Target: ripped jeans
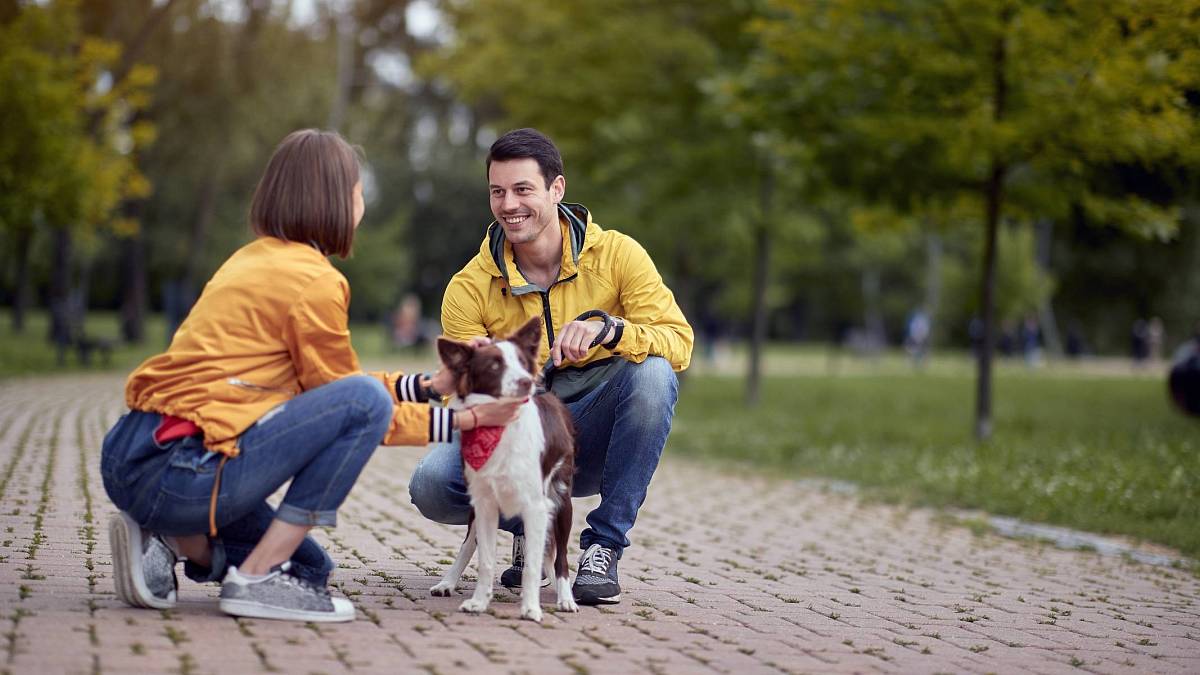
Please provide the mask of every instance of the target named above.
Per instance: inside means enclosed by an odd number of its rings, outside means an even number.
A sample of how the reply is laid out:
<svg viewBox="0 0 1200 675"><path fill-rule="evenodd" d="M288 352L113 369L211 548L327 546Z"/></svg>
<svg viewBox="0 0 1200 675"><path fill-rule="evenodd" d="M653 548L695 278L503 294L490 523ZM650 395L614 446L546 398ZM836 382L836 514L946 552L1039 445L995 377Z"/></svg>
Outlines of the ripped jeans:
<svg viewBox="0 0 1200 675"><path fill-rule="evenodd" d="M229 459L222 470L216 508L217 538L212 541L212 566L207 568L188 562L184 574L196 581L220 581L229 565L241 565L274 519L303 526L336 526L336 513L387 430L393 411L392 397L378 380L367 376L352 376L309 390L270 411L238 438L239 456ZM221 456L206 449L199 435L158 444L153 437L162 416L134 410L122 417L106 435L102 449L101 470L104 486L112 502L146 529L164 536L184 536L207 533L211 494ZM307 537L292 556L292 570L301 577L324 587L335 564L313 537ZM277 510L265 500L289 480L291 484Z"/></svg>

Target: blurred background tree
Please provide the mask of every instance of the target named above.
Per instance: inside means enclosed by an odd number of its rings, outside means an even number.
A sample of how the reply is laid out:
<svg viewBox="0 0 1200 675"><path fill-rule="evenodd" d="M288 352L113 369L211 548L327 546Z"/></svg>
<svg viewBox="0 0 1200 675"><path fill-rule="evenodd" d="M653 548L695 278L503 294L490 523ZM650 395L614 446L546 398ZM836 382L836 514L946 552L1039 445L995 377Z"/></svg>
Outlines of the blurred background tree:
<svg viewBox="0 0 1200 675"><path fill-rule="evenodd" d="M1145 238L1169 239L1177 233L1179 206L1111 176L1122 167L1184 166L1195 162L1197 130L1194 96L1200 82L1200 15L1194 2L1028 2L1021 0L949 0L933 3L916 0L771 0L751 29L760 37L759 48L735 85L742 115L807 150L807 173L823 173L832 190L919 216L949 204L974 203L977 215L958 218L955 226L982 226L978 312L981 320L974 433L981 439L991 435L991 364L996 332L998 245L1001 226L1026 227L1035 220L1062 221L1073 217L1089 224L1123 228Z"/></svg>
<svg viewBox="0 0 1200 675"><path fill-rule="evenodd" d="M28 308L43 308L73 326L87 308L119 313L122 340L160 342L171 333L218 264L249 236L245 213L262 165L279 139L296 127L334 127L365 150L368 211L353 259L338 263L352 281L352 319L383 324L406 295L419 299L427 320L436 320L444 283L477 248L489 220L482 159L491 140L511 127L534 126L548 133L564 150L569 200L587 204L601 225L627 232L646 245L697 330L700 360L718 343L748 343L747 398L758 399L763 346L769 342L821 342L870 354L900 343L915 312L928 312L935 344L979 353L976 433L988 432L990 349L1031 320L1050 351L1126 354L1134 321L1160 316L1171 340L1184 337L1195 318L1200 269L1196 112L1200 99L1197 0L1105 3L962 0L740 0L722 3L621 0L606 3L498 0L3 0L0 4L0 299L19 328ZM144 334L149 312L167 316L167 336Z"/></svg>

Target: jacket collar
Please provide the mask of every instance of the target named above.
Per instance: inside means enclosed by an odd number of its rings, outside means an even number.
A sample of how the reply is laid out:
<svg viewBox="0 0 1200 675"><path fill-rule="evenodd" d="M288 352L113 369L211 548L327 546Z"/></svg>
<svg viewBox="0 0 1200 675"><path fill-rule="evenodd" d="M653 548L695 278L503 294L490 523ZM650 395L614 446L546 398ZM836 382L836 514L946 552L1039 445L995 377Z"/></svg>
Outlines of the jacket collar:
<svg viewBox="0 0 1200 675"><path fill-rule="evenodd" d="M590 212L583 205L572 203L558 203L559 222L563 232L563 253L560 272L557 281L565 281L576 275L581 254L590 247L601 228L592 222ZM515 262L512 245L507 242L503 229L496 220L488 226L486 235L480 247L479 261L484 270L493 276L503 278L508 284L513 296L541 290L537 286L526 280L520 272Z"/></svg>

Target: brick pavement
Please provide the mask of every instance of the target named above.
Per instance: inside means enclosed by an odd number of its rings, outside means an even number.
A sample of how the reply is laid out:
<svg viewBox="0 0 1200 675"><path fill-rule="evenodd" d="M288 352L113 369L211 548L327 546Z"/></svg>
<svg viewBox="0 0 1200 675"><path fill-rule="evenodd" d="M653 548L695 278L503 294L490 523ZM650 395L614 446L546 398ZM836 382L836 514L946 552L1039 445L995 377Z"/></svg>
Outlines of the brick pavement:
<svg viewBox="0 0 1200 675"><path fill-rule="evenodd" d="M122 410L120 377L103 375L0 382L0 597L3 672L432 672L628 673L719 672L861 672L1200 673L1200 580L1184 571L975 533L933 512L873 504L807 483L742 476L669 458L657 477L621 569L627 599L616 607L583 609L579 614L548 613L542 626L519 620L515 598L500 589L489 616L467 616L454 611L463 597L431 598L427 591L454 556L462 531L424 521L409 503L405 485L420 450L381 447L343 510L339 529L318 534L340 562L333 583L358 606L359 620L349 625L310 625L226 618L215 609L216 587L182 582L180 605L164 612L127 608L114 598L105 521L111 510L98 476L98 450L103 433ZM595 499L577 501L576 514L583 516Z"/></svg>

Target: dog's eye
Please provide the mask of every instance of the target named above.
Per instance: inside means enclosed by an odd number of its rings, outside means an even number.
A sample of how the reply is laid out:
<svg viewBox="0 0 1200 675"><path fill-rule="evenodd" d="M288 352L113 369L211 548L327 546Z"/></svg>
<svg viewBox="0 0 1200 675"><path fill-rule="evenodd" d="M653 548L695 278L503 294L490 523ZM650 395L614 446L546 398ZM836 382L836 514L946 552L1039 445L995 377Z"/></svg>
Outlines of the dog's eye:
<svg viewBox="0 0 1200 675"><path fill-rule="evenodd" d="M497 363L492 363L490 366L490 370L494 372L498 372L501 368L501 364Z"/></svg>

